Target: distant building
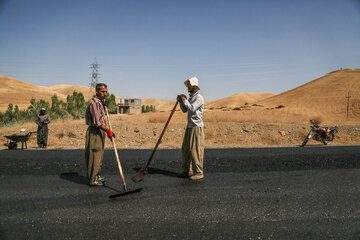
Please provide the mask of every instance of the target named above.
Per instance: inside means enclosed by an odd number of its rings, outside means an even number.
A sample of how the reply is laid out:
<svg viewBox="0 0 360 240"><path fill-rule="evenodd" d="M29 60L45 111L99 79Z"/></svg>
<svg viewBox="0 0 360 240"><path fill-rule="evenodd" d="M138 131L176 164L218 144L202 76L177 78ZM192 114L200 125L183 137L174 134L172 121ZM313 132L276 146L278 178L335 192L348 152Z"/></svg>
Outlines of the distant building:
<svg viewBox="0 0 360 240"><path fill-rule="evenodd" d="M137 99L135 98L129 99L121 98L120 97L119 102L117 105L117 113L120 114L140 114L141 112L141 99Z"/></svg>

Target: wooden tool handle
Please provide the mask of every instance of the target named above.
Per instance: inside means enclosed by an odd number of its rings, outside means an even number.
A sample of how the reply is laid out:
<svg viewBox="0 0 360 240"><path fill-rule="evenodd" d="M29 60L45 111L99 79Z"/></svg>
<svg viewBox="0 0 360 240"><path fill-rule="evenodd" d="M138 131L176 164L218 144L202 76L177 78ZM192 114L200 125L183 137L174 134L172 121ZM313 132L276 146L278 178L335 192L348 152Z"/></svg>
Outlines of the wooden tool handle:
<svg viewBox="0 0 360 240"><path fill-rule="evenodd" d="M117 162L119 170L123 185L124 190L127 191L127 189L123 172L122 167L120 162L116 145L115 141L116 140L111 138L111 139L113 146ZM105 106L104 105L105 112L106 114L109 127L109 128L112 132L112 128L109 116L107 107Z"/></svg>
<svg viewBox="0 0 360 240"><path fill-rule="evenodd" d="M147 169L160 143L162 138L169 123L174 113L178 103L178 101L176 101L176 104L174 106L168 119L160 136L150 157L145 167L145 169Z"/></svg>

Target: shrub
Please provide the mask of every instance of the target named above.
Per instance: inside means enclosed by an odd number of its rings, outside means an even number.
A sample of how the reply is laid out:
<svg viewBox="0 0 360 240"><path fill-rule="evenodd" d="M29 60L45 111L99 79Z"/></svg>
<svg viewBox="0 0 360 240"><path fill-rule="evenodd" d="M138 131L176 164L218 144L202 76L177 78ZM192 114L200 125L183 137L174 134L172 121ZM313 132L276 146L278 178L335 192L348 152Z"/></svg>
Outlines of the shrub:
<svg viewBox="0 0 360 240"><path fill-rule="evenodd" d="M146 105L142 105L142 113L153 112L157 111L155 110L155 106L151 105L150 106L148 105L144 106Z"/></svg>
<svg viewBox="0 0 360 240"><path fill-rule="evenodd" d="M108 105L108 109L109 113L116 113L117 111L116 103L116 99L115 95L111 94L109 94L107 95L105 100Z"/></svg>
<svg viewBox="0 0 360 240"><path fill-rule="evenodd" d="M66 102L60 101L55 93L51 98L51 104L41 98L38 102L33 96L30 100L30 104L26 110L20 110L17 104L14 109L13 104L9 104L7 111L4 113L0 113L0 126L10 125L16 122L30 122L35 121L39 113L41 108L45 108L50 116L51 120L62 119L71 116L76 119L84 118L86 109L89 102L86 102L83 94L78 92L74 91L72 95L67 96ZM109 107L108 106L109 113L116 113L116 106L115 95L111 94L106 96L106 101Z"/></svg>

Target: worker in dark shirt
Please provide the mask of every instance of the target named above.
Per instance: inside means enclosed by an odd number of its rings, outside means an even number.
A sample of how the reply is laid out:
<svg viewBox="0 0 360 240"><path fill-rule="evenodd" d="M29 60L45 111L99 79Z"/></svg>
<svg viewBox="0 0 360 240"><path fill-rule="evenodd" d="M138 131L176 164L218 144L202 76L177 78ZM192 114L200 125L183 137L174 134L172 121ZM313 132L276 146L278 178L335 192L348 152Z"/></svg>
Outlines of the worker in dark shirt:
<svg viewBox="0 0 360 240"><path fill-rule="evenodd" d="M45 148L47 147L48 131L48 125L50 122L50 118L48 114L47 115L46 110L45 108L41 108L40 111L40 113L35 121L38 126L37 133L37 143L39 147Z"/></svg>

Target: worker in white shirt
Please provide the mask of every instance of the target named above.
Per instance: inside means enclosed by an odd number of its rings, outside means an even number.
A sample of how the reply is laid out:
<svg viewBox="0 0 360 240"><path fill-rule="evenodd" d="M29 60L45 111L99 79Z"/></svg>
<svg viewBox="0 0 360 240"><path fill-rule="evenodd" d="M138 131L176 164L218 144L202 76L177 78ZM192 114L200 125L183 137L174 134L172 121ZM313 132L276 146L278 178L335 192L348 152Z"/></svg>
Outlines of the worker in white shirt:
<svg viewBox="0 0 360 240"><path fill-rule="evenodd" d="M204 177L203 169L204 153L205 138L204 133L204 124L202 119L204 107L204 98L200 95L199 90L199 80L195 77L187 79L184 83L188 90L190 96L188 100L185 95L178 95L177 100L180 104L180 107L184 113L187 112L188 114L188 121L187 126L184 137L182 147L182 172L178 174L178 177L184 178L188 178L192 180L198 180Z"/></svg>

